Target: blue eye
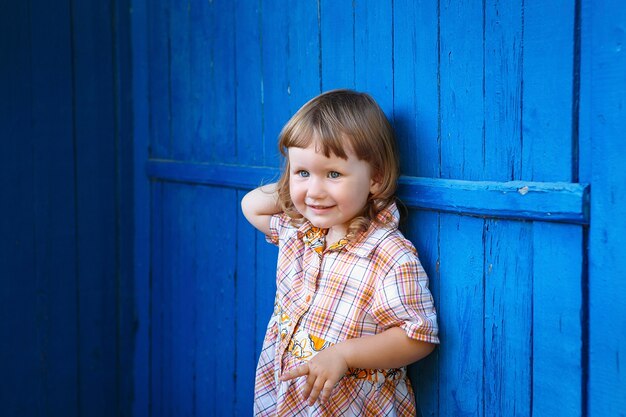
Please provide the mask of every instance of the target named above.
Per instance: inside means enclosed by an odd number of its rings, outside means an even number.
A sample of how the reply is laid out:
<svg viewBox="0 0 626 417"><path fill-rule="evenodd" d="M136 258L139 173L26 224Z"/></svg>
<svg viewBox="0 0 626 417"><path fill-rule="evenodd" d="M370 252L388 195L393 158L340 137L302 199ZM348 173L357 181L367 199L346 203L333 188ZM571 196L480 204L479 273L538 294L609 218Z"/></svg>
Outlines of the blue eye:
<svg viewBox="0 0 626 417"><path fill-rule="evenodd" d="M336 179L340 177L341 175L341 174L335 171L331 171L330 173L329 171L328 177L332 179Z"/></svg>
<svg viewBox="0 0 626 417"><path fill-rule="evenodd" d="M301 177L306 178L310 176L310 174L309 172L304 170L299 170L301 171L297 171L296 174L297 175Z"/></svg>

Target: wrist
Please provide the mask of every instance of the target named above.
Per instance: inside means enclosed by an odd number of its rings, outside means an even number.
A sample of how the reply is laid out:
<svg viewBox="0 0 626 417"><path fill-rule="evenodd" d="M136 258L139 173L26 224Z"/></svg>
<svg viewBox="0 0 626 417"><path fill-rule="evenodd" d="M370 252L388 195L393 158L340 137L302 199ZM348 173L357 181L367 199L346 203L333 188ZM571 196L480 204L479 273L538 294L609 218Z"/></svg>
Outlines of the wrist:
<svg viewBox="0 0 626 417"><path fill-rule="evenodd" d="M348 368L355 368L353 361L354 356L353 351L354 339L348 339L333 346L335 350L335 354L342 358Z"/></svg>

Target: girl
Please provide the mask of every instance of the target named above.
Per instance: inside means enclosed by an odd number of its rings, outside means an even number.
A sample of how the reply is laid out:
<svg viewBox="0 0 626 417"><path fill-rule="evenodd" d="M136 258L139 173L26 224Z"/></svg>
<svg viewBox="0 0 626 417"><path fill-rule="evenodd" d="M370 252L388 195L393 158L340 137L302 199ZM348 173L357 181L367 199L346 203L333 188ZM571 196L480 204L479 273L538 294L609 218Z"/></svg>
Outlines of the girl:
<svg viewBox="0 0 626 417"><path fill-rule="evenodd" d="M268 326L256 373L254 410L256 416L412 416L416 413L413 393L404 367L428 355L439 341L435 310L426 275L411 244L398 230L398 214L395 198L398 164L392 130L383 112L369 95L346 90L335 90L323 94L306 103L284 127L279 138L279 148L287 162L278 182L252 190L242 200L243 213L252 225L267 235L268 241L278 245L277 288L274 312Z"/></svg>

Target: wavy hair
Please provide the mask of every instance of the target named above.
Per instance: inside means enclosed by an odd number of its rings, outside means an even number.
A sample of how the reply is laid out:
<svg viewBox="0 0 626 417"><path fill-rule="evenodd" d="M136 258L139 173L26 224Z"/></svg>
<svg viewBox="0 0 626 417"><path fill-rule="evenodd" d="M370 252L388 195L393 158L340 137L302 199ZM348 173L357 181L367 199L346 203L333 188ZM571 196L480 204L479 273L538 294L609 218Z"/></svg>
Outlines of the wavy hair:
<svg viewBox="0 0 626 417"><path fill-rule="evenodd" d="M351 150L357 158L370 164L374 180L381 185L376 195L371 194L361 214L352 220L348 226L347 240L353 239L360 233L366 231L372 222L385 222L376 216L396 200L395 194L399 175L399 164L393 131L385 115L373 98L368 94L345 89L326 92L312 99L298 110L283 128L279 136L278 148L285 159L285 166L277 183L278 201L281 208L292 220L295 225L301 224L304 217L294 208L289 189L289 168L288 147L306 148L314 142L320 151L328 158L331 154L347 160L347 149Z"/></svg>

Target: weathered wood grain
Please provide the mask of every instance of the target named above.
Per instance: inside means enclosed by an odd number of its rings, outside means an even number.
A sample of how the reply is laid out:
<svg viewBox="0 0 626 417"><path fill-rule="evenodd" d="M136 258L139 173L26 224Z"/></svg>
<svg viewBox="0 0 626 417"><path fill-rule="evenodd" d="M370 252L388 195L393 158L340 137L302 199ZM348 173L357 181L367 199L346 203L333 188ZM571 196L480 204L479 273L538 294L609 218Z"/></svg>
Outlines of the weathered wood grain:
<svg viewBox="0 0 626 417"><path fill-rule="evenodd" d="M388 119L392 120L393 98L393 67L392 14L392 2L388 2L372 0L353 2L355 19L354 28L355 89L369 93L375 99L386 114Z"/></svg>
<svg viewBox="0 0 626 417"><path fill-rule="evenodd" d="M481 179L499 181L521 180L522 144L521 119L522 107L522 40L523 32L522 21L523 5L522 1L502 1L494 0L484 2L483 28L484 52L483 71L484 77L483 81L484 95L483 99L484 113L483 174ZM469 155L470 161L475 157Z"/></svg>
<svg viewBox="0 0 626 417"><path fill-rule="evenodd" d="M441 178L472 180L483 180L484 151L484 84L483 14L482 5L475 2L440 1L439 36L440 49L439 58L439 86L440 130Z"/></svg>
<svg viewBox="0 0 626 417"><path fill-rule="evenodd" d="M170 142L170 157L176 159L186 159L193 160L195 156L190 153L191 142L195 139L193 135L194 110L192 98L192 86L191 73L192 69L191 50L191 34L190 3L181 1L170 1L167 16L169 30L167 34L168 50L168 58L166 62L168 66L168 84L169 90L167 95L158 99L163 100L169 99L169 123L171 131ZM202 77L208 78L210 74L203 74Z"/></svg>
<svg viewBox="0 0 626 417"><path fill-rule="evenodd" d="M483 340L486 310L485 301L485 289L483 269L483 257L484 221L480 219L465 218L448 214L440 214L439 261L439 302L438 311L441 330L441 346L439 350L439 402L433 414L447 416L481 416L484 411L485 369L486 365L484 355L486 341ZM501 381L493 381L494 386L499 386Z"/></svg>
<svg viewBox="0 0 626 417"><path fill-rule="evenodd" d="M129 254L132 258L133 265L130 269L132 276L130 284L133 289L130 299L133 307L133 317L131 323L134 331L132 341L134 345L128 354L132 354L132 364L126 368L135 376L130 382L132 386L126 391L133 394L130 411L133 416L149 416L151 404L151 351L152 347L150 335L152 322L151 311L151 301L152 291L150 270L151 243L151 217L153 213L151 202L151 189L149 181L142 168L149 156L150 126L149 97L148 37L148 3L133 4L133 12L130 16L130 39L132 74L131 80L132 88L132 150L131 175L132 197L128 202L132 207L132 237L128 243L133 245Z"/></svg>
<svg viewBox="0 0 626 417"><path fill-rule="evenodd" d="M208 124L206 128L196 125L194 129L208 131L207 142L212 148L212 161L232 163L237 161L237 144L235 137L237 123L236 114L236 96L235 92L236 84L235 37L233 32L236 16L233 2L215 1L204 7L209 7L212 22L209 26L210 56L201 54L194 59L210 58L210 74L203 75L210 79L206 92L194 88L194 93L201 97L205 95L209 98L210 106L202 116L207 118ZM199 20L195 26L199 27L207 25L206 21Z"/></svg>
<svg viewBox="0 0 626 417"><path fill-rule="evenodd" d="M524 7L522 135L522 178L537 181L566 181L577 182L578 161L577 154L579 148L577 94L579 75L576 70L578 57L576 35L579 30L574 2L565 4L539 3L526 3ZM582 320L585 267L584 242L584 229L580 227L534 222L533 227L533 297L532 412L560 416L577 416L584 415L581 405L583 401L583 351L584 325ZM559 25L548 25L544 22L559 19Z"/></svg>
<svg viewBox="0 0 626 417"><path fill-rule="evenodd" d="M581 103L581 113L589 114L581 128L581 135L585 141L584 149L591 152L581 157L587 160L583 165L591 168L587 173L594 191L591 197L591 207L592 217L589 230L588 321L589 325L588 344L588 373L586 405L588 416L621 415L626 414L626 373L623 363L626 352L626 304L623 296L626 292L626 246L623 241L626 234L626 170L624 166L626 147L624 136L626 129L626 84L624 76L626 72L626 58L624 48L626 29L626 4L618 1L585 2L581 3L582 44L581 61L585 63L585 77L581 79L586 95Z"/></svg>
<svg viewBox="0 0 626 417"><path fill-rule="evenodd" d="M350 2L338 2L330 0L320 0L318 3L319 11L321 90L326 91L341 88L355 88L355 39L354 35L355 25L355 4Z"/></svg>
<svg viewBox="0 0 626 417"><path fill-rule="evenodd" d="M278 157L277 140L282 126L286 123L293 113L289 103L290 88L289 83L289 70L285 64L288 58L289 37L288 8L284 7L285 3L274 2L268 3L264 2L261 13L261 26L262 38L258 40L261 44L262 81L261 90L263 106L262 120L263 132L262 138L258 138L263 148L256 150L263 155L262 165L278 167Z"/></svg>
<svg viewBox="0 0 626 417"><path fill-rule="evenodd" d="M447 416L483 416L485 412L484 376L485 372L484 343L485 286L482 261L483 257L484 221L440 213L440 317L443 344L440 349L439 390L439 403L434 415ZM477 181L483 179L484 155L485 98L484 71L484 3L444 1L439 3L439 71L440 179ZM433 199L434 203L440 203L441 196Z"/></svg>
<svg viewBox="0 0 626 417"><path fill-rule="evenodd" d="M393 83L393 115L392 121L399 150L401 173L405 175L432 177L438 177L440 170L438 84L439 62L438 25L438 3L432 2L394 1L393 6L393 64L394 68ZM439 213L431 211L411 210L403 230L417 248L422 263L429 277L436 308L440 307L439 230ZM440 349L438 349L426 358L409 368L409 373L415 392L419 410L422 416L432 416L438 414L439 402Z"/></svg>
<svg viewBox="0 0 626 417"><path fill-rule="evenodd" d="M170 0L156 0L150 2L146 2L148 18L147 27L147 53L149 72L148 76L149 81L148 86L150 135L149 148L151 157L166 158L171 157L172 139L170 81L169 76L171 64L170 20L168 17L170 13Z"/></svg>
<svg viewBox="0 0 626 417"><path fill-rule="evenodd" d="M483 404L485 416L530 415L531 411L532 381L532 369L531 365L533 341L532 326L533 319L532 312L533 275L532 260L532 225L528 223L493 220L488 220L485 226L484 291L484 380L484 395Z"/></svg>
<svg viewBox="0 0 626 417"><path fill-rule="evenodd" d="M439 120L439 66L438 5L433 2L396 1L393 8L394 14L393 37L394 41L393 56L394 69L393 82L393 116L392 121L398 146L402 174L406 176L415 176L437 178L440 173Z"/></svg>
<svg viewBox="0 0 626 417"><path fill-rule="evenodd" d="M577 168L575 158L578 138L575 134L578 116L575 100L576 77L575 12L574 8L575 2L528 2L524 4L523 30L522 69L521 80L523 84L522 89L521 122L522 126L521 147L521 179L533 181L575 181L571 171ZM546 21L556 21L560 24L546 24Z"/></svg>
<svg viewBox="0 0 626 417"><path fill-rule="evenodd" d="M263 100L262 49L261 34L261 9L260 2L252 6L249 2L236 2L235 21L235 70L237 75L235 88L236 94L236 135L237 163L256 166L262 165L264 161L264 152L259 150L264 149L263 120L264 109ZM274 138L269 141L274 144Z"/></svg>
<svg viewBox="0 0 626 417"><path fill-rule="evenodd" d="M582 400L583 368L582 356L583 352L583 281L585 264L580 254L583 250L583 229L577 226L534 222L533 227L532 245L533 293L532 299L533 335L532 375L533 413L545 413L556 416L580 416L585 414L581 408Z"/></svg>

